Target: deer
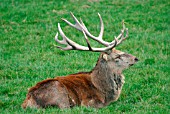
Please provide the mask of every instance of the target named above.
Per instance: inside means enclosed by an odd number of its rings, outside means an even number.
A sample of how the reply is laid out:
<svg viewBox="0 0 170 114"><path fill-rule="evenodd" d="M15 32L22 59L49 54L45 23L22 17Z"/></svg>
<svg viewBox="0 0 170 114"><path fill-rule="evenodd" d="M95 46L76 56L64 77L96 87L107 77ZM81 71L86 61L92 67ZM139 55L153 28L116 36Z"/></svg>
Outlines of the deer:
<svg viewBox="0 0 170 114"><path fill-rule="evenodd" d="M61 19L65 22L70 26L83 33L87 46L81 45L73 41L65 35L61 27L59 22L58 25L58 30L63 40L59 40L58 31L55 37L55 41L60 44L66 45L66 47L54 45L58 48L65 51L68 50L79 50L84 51L99 52L101 53L98 59L95 67L89 72L81 72L64 76L60 76L44 80L38 83L34 86L30 88L26 97L22 105L24 109L28 107L33 108L45 108L51 106L61 108L59 109L71 108L75 106L82 106L96 108L101 108L106 106L113 102L117 101L120 96L123 86L125 82L125 78L122 72L126 69L135 64L138 60L138 58L132 55L115 49L115 47L122 43L128 36L128 28L125 27L124 20L122 23L123 27L120 34L116 37L111 42L103 41L104 26L102 18L98 12L98 14L100 21L100 32L98 38L90 33L85 25L81 19L79 21L72 12L71 15L75 22L74 24L65 19ZM88 37L101 44L106 47L98 48L92 47L88 38Z"/></svg>

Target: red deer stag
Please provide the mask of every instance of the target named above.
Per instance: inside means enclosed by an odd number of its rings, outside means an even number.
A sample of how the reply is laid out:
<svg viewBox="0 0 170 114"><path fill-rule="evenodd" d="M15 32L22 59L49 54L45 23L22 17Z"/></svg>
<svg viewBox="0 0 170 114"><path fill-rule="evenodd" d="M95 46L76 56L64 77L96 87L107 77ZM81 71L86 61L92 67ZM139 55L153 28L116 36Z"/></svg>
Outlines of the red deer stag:
<svg viewBox="0 0 170 114"><path fill-rule="evenodd" d="M96 52L101 52L98 60L96 65L92 71L88 72L84 72L73 74L67 76L57 77L52 79L48 79L41 82L37 83L34 87L30 88L26 98L22 105L23 108L29 107L40 108L40 107L44 108L48 106L56 106L60 108L69 108L75 106L84 106L88 107L101 108L105 106L118 99L120 95L124 81L124 77L122 71L132 65L139 60L135 56L125 53L115 49L114 47L118 46L120 43L128 37L128 30L125 26L123 21L123 28L118 36L111 42L107 42L103 40L104 25L100 14L98 14L100 19L101 28L100 29L100 33L98 37L93 36L88 30L82 20L78 21L76 17L71 13L71 15L76 23L74 25L65 19L61 19L64 21L70 26L81 31L84 35L88 47L83 46L76 43L71 40L67 37L66 37L61 28L58 22L58 28L59 32L63 39L64 40L58 40L58 32L56 35L55 39L58 43L63 44L68 46L64 47L56 46L63 50L82 50ZM97 48L91 47L90 43L87 36L98 42L102 44L107 47L101 48Z"/></svg>

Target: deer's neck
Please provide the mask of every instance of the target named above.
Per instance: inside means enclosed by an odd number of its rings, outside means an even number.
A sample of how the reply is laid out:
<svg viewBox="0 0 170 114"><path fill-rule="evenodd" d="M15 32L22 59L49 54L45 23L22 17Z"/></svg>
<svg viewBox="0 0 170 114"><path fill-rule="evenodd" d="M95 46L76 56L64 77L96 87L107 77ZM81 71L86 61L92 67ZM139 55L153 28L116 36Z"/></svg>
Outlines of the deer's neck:
<svg viewBox="0 0 170 114"><path fill-rule="evenodd" d="M119 71L119 73L110 68L108 63L107 62L107 61L102 60L101 56L100 56L97 63L95 67L92 71L91 74L92 82L96 88L105 93L107 93L111 91L114 91L116 95L116 91L121 91L122 87L124 83L124 77Z"/></svg>

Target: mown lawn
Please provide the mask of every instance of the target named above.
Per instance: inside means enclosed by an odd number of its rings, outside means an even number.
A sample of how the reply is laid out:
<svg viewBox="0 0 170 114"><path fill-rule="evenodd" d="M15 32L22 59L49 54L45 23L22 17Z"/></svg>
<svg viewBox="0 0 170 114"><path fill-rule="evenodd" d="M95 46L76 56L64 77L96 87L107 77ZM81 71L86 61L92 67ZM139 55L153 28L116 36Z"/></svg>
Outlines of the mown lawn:
<svg viewBox="0 0 170 114"><path fill-rule="evenodd" d="M89 0L1 0L0 3L0 113L3 114L14 113L18 114L33 113L52 113L66 113L70 114L73 113L77 114L82 113L105 113L123 113L156 114L168 114L170 111L170 9L170 4L169 0ZM125 20L127 29L129 27L129 38L116 48L137 56L141 60L123 73L126 77L126 82L124 86L119 100L102 109L97 109L81 107L76 107L72 109L61 110L53 107L45 109L32 109L22 110L21 105L27 93L27 89L34 85L39 81L57 76L61 76L82 71L90 71L95 66L99 53L86 52L80 51L62 51L54 47L53 44L55 44L54 37L57 31L57 23L59 22L68 37L79 43L85 44L85 42L82 34L74 29L71 28L59 19L62 18L66 18L71 21L70 11L74 13L77 17L81 17L89 29L94 35L98 35L99 31L99 20L97 14L99 12L103 19L105 26L104 38L106 41L110 41L120 33L122 19ZM96 47L101 45L92 42L92 45Z"/></svg>

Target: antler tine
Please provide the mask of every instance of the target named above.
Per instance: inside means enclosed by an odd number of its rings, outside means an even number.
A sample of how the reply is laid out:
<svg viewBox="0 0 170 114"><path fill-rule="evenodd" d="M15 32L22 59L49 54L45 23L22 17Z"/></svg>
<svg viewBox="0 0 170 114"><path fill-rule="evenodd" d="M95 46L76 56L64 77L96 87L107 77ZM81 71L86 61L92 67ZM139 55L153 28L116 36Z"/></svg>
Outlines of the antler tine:
<svg viewBox="0 0 170 114"><path fill-rule="evenodd" d="M85 33L84 30L82 30L87 44L89 49L89 50L93 51L93 50L88 39L88 38Z"/></svg>
<svg viewBox="0 0 170 114"><path fill-rule="evenodd" d="M77 30L82 31L82 26L75 16L74 16L72 12L70 12L70 13L72 17L76 23L77 24L73 24L67 20L62 18L63 22L64 21L69 25L74 28L79 29Z"/></svg>
<svg viewBox="0 0 170 114"><path fill-rule="evenodd" d="M60 43L61 44L67 45L68 46L64 48L60 46L56 46L55 44L56 47L61 49L62 50L69 50L73 48L71 46L67 44L66 40L63 38L63 40L59 40L58 37L58 31L55 37L56 42ZM58 26L60 26L59 24Z"/></svg>
<svg viewBox="0 0 170 114"><path fill-rule="evenodd" d="M125 27L124 21L122 22L123 28L121 31L121 34L116 38L120 41L118 41L117 45L118 45L124 40L128 37L128 28ZM126 36L124 38L124 33L126 30ZM120 39L121 40L119 40L119 39Z"/></svg>
<svg viewBox="0 0 170 114"><path fill-rule="evenodd" d="M102 44L106 46L108 46L109 43L107 41L107 43L104 41L103 40L104 26L103 21L99 13L98 14L100 20L100 24L101 28L100 26L100 32L98 37L93 36L88 30L84 23L83 22L81 18L80 20L81 24L85 33L94 40L95 40ZM104 42L104 43L103 44L103 42ZM105 43L106 43L106 44L105 45Z"/></svg>
<svg viewBox="0 0 170 114"><path fill-rule="evenodd" d="M104 31L104 26L103 21L100 14L98 12L98 15L100 19L100 23L101 27L100 31L99 38L102 39Z"/></svg>

